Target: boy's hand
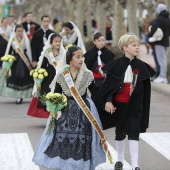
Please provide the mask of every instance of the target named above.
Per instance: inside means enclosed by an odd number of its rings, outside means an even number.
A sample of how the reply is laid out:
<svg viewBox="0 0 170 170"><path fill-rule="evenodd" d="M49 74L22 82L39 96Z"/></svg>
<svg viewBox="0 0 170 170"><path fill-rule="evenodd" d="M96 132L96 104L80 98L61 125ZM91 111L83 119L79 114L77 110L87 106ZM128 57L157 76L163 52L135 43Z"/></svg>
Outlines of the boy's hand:
<svg viewBox="0 0 170 170"><path fill-rule="evenodd" d="M133 92L134 88L134 87L131 83L130 88L130 94L129 95L131 96Z"/></svg>
<svg viewBox="0 0 170 170"><path fill-rule="evenodd" d="M33 60L32 65L34 69L37 65L37 62L35 61L34 62Z"/></svg>
<svg viewBox="0 0 170 170"><path fill-rule="evenodd" d="M105 111L110 113L113 114L115 112L116 108L117 107L113 107L115 106L110 102L107 102L105 105Z"/></svg>

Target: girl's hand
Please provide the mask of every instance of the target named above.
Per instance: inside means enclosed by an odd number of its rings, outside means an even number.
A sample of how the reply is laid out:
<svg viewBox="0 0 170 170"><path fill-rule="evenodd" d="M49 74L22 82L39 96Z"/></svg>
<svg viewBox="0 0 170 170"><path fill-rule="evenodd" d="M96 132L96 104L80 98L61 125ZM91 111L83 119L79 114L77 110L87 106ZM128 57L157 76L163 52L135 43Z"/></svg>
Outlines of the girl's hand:
<svg viewBox="0 0 170 170"><path fill-rule="evenodd" d="M107 102L105 105L105 111L110 113L113 114L115 112L116 108L117 107L113 107L115 106L110 102Z"/></svg>

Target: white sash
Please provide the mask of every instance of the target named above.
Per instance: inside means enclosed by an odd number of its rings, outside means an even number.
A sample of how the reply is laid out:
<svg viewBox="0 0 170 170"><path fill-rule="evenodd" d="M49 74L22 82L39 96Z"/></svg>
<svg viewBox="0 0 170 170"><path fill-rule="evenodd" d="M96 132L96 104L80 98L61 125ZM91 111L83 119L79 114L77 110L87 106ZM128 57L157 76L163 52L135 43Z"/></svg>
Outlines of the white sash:
<svg viewBox="0 0 170 170"><path fill-rule="evenodd" d="M54 69L57 65L57 64L56 60L52 51L52 48L48 48L47 51L49 58L51 62L54 66Z"/></svg>
<svg viewBox="0 0 170 170"><path fill-rule="evenodd" d="M31 67L30 63L27 58L23 52L20 48L16 40L13 38L12 43L12 44L14 48L14 50L15 48L17 52L20 56L26 65L30 72L32 69L32 65Z"/></svg>
<svg viewBox="0 0 170 170"><path fill-rule="evenodd" d="M1 34L0 35L8 42L9 41L9 37L3 33Z"/></svg>

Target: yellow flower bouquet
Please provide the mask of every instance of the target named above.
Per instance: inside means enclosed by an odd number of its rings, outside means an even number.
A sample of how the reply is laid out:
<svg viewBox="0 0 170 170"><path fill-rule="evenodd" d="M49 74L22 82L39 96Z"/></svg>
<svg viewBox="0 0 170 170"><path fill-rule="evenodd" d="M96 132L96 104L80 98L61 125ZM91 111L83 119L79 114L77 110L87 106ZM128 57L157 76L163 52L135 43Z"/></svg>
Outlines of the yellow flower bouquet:
<svg viewBox="0 0 170 170"><path fill-rule="evenodd" d="M48 74L46 70L41 68L38 68L31 70L30 75L31 76L35 79L34 80L37 84L41 84L44 79L44 78L48 76Z"/></svg>
<svg viewBox="0 0 170 170"><path fill-rule="evenodd" d="M44 78L48 76L48 71L47 73L46 69L41 68L37 68L30 71L30 76L32 76L33 77L37 87L37 97L39 97L40 96L41 84L44 79Z"/></svg>
<svg viewBox="0 0 170 170"><path fill-rule="evenodd" d="M10 55L6 55L2 57L1 60L1 62L2 60L4 64L6 69L7 76L8 76L9 70L11 67L13 63L16 59L14 56Z"/></svg>
<svg viewBox="0 0 170 170"><path fill-rule="evenodd" d="M67 44L65 47L65 49L67 49L72 46L74 45L72 44Z"/></svg>
<svg viewBox="0 0 170 170"><path fill-rule="evenodd" d="M51 117L51 118L48 129L47 133L49 131L52 125L52 124L55 120L55 119L57 120L62 116L61 111L63 108L67 106L67 98L64 94L56 93L49 92L48 94L45 94L40 97L41 98L40 100L44 105L45 103L47 107L46 108L49 113L50 113Z"/></svg>

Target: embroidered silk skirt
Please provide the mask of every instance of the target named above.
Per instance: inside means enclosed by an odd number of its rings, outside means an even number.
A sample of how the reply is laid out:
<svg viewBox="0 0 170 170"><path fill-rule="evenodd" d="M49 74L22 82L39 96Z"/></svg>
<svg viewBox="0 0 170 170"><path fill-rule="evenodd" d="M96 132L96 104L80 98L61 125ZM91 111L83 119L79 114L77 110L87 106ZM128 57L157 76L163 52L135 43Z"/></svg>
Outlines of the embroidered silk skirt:
<svg viewBox="0 0 170 170"><path fill-rule="evenodd" d="M29 89L18 90L8 87L7 88L6 72L5 68L2 68L0 71L0 96L8 97L21 98L30 98L32 95L32 87L28 88Z"/></svg>
<svg viewBox="0 0 170 170"><path fill-rule="evenodd" d="M47 131L48 127L51 117L51 115L48 119L47 126L41 138L38 146L33 158L33 160L36 164L44 167L49 168L60 170L94 170L100 164L106 162L106 155L103 150L100 139L97 133L76 102L73 98L70 99L68 99L68 107L62 111L62 117L55 121L55 125L56 127L54 131L52 127L48 134ZM93 115L98 122L101 127L101 123L99 119L98 113L94 104L90 98L84 98L85 103L90 109Z"/></svg>

